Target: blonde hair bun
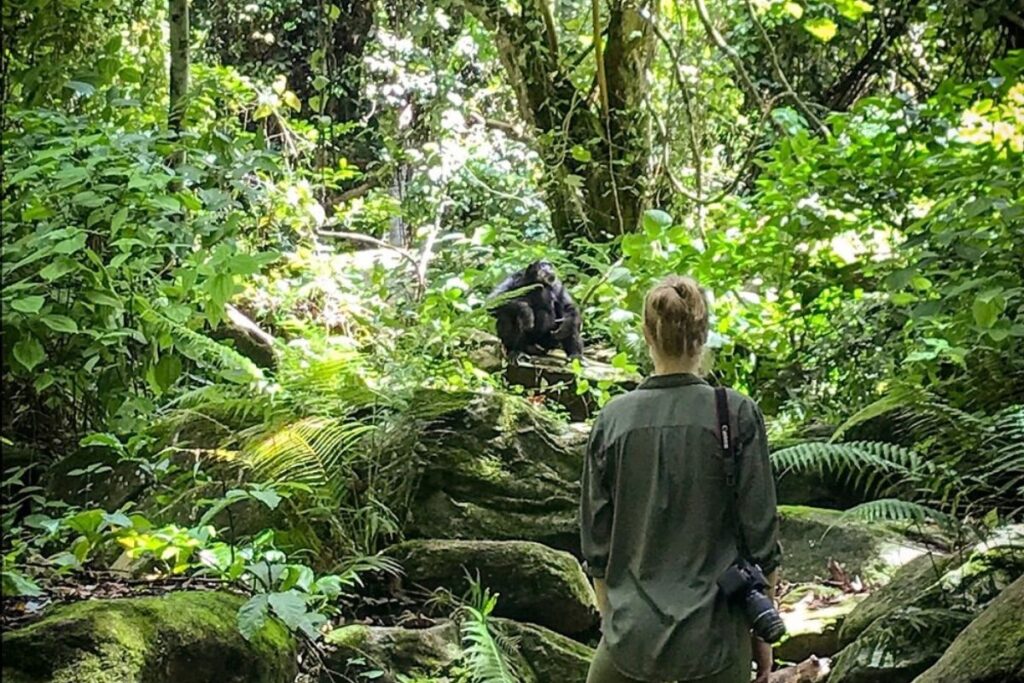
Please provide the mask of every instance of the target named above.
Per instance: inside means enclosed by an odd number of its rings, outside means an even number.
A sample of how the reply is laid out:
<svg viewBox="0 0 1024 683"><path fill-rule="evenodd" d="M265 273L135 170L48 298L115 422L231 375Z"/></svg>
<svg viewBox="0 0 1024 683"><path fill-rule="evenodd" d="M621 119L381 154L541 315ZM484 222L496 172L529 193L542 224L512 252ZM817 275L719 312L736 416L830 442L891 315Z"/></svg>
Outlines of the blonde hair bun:
<svg viewBox="0 0 1024 683"><path fill-rule="evenodd" d="M663 353L669 356L695 356L700 353L707 340L708 332L708 306L706 298L698 283L692 278L672 275L665 278L646 295L644 310L644 325L653 341Z"/></svg>

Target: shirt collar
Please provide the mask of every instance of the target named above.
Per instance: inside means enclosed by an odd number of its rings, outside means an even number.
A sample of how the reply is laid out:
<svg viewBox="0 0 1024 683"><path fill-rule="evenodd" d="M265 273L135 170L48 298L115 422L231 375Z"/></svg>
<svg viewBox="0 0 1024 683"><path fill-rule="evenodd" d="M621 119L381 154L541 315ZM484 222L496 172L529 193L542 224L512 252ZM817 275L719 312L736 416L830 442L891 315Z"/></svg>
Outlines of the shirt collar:
<svg viewBox="0 0 1024 683"><path fill-rule="evenodd" d="M675 373L677 374L655 375L650 377L643 381L638 389L654 389L683 386L698 384L708 385L708 383L700 377L690 373Z"/></svg>

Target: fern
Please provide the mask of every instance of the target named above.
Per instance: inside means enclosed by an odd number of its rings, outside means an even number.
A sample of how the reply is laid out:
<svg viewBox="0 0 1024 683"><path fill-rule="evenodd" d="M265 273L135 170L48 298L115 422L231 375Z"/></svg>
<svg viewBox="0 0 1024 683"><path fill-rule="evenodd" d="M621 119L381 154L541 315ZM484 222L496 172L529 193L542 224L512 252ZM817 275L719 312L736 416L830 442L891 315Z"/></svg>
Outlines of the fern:
<svg viewBox="0 0 1024 683"><path fill-rule="evenodd" d="M469 671L473 683L516 683L521 680L514 663L516 644L514 640L492 632L489 617L496 606L498 597L480 584L479 580L470 578L470 604L464 605L460 628L463 645L463 657Z"/></svg>
<svg viewBox="0 0 1024 683"><path fill-rule="evenodd" d="M865 521L910 521L921 523L928 521L934 521L946 526L954 525L954 519L941 511L926 505L893 498L887 498L866 502L846 510L841 517L840 521L848 517Z"/></svg>
<svg viewBox="0 0 1024 683"><path fill-rule="evenodd" d="M900 476L904 476L921 468L921 459L914 450L887 443L862 441L847 443L805 442L776 451L771 457L775 467L782 471L787 471L831 473L840 476L845 476L853 485L868 491L880 490Z"/></svg>

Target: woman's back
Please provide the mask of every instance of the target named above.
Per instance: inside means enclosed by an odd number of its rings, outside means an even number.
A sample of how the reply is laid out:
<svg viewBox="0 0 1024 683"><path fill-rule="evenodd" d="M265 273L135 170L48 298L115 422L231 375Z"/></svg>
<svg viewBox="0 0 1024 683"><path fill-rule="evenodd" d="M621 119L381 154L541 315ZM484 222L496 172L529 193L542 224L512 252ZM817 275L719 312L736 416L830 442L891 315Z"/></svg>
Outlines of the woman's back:
<svg viewBox="0 0 1024 683"><path fill-rule="evenodd" d="M581 506L583 553L592 574L607 583L608 606L603 625L604 640L616 665L625 675L644 680L686 680L712 675L733 665L748 630L741 610L720 595L715 581L739 555L736 527L739 520L749 556L769 571L777 564L775 501L760 411L750 399L729 391L730 422L738 428L739 459L736 495L726 484L713 388L691 373L653 376L635 391L606 405L595 425L584 471L584 498Z"/></svg>

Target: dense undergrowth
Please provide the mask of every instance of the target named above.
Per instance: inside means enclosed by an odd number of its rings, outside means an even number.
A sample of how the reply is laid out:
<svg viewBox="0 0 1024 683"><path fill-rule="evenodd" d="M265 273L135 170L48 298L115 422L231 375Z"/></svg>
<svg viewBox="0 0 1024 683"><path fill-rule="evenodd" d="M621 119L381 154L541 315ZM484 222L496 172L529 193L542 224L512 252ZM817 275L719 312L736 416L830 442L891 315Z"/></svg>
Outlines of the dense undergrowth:
<svg viewBox="0 0 1024 683"><path fill-rule="evenodd" d="M771 418L773 438L790 444L814 424L832 425L831 440L797 443L775 453L777 467L846 476L869 501L851 512L871 517L929 519L978 533L1021 515L1024 469L1024 53L1008 51L914 94L881 87L813 120L787 104L769 112L776 134L766 139L751 118L751 164L726 134L743 97L718 60L699 54L677 55L701 67L692 77L709 98L702 125L723 140L697 161L710 182L668 146L663 157L689 173L675 192L654 192L637 230L611 238L555 241L541 178L545 163L517 130L469 125L476 115L506 113L510 94L484 27L469 17L379 32L367 57L365 90L376 116L346 117L336 108L346 81L313 59L303 81L273 61L228 64L212 17L197 53L182 135L166 129L160 8L134 9L113 23L63 9L84 28L77 48L46 64L8 60L3 142L4 595L36 596L52 577L98 567L138 575L205 575L239 586L252 595L238 621L250 636L270 614L315 640L339 596L368 572L394 569L376 553L397 537L416 479L416 427L467 392L516 391L472 362L490 330L486 294L508 271L543 257L553 262L583 308L587 345L610 347L614 366L648 369L638 318L645 290L665 273L691 273L707 287L714 304L714 378L753 394ZM147 498L103 508L61 499L52 492L55 473L70 481L118 473L147 483ZM503 666L473 624L485 624L491 597L481 594L465 634L481 669ZM272 337L262 358L245 352L244 335L231 334L230 311L240 312ZM661 58L653 68L652 106L671 105L677 67ZM29 19L40 9L21 2L4 20L29 26L23 45L52 46L53 36ZM602 403L617 390L610 383L578 383ZM245 528L252 509L273 513L273 526ZM689 195L718 178L721 191L697 202ZM564 153L581 164L599 163L576 145ZM369 144L382 163L355 161ZM60 468L84 452L89 465ZM768 14L786 30L778 7Z"/></svg>

